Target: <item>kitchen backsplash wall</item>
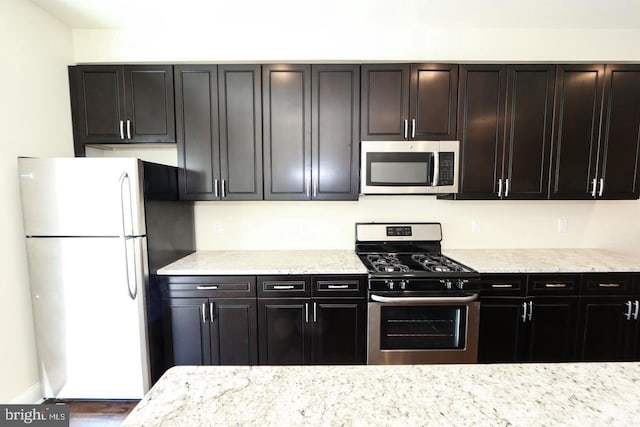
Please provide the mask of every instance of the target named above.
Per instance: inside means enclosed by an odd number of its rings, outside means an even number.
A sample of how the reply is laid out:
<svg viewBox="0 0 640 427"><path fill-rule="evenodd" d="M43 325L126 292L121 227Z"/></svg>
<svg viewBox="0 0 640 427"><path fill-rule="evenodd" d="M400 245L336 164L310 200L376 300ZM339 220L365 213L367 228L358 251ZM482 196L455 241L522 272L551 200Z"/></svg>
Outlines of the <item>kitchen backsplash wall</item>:
<svg viewBox="0 0 640 427"><path fill-rule="evenodd" d="M437 200L434 196L362 196L358 202L200 202L196 204L197 249L354 249L354 223L360 221L441 221L443 228L443 248L506 248L599 247L640 254L640 201L494 201L490 202Z"/></svg>

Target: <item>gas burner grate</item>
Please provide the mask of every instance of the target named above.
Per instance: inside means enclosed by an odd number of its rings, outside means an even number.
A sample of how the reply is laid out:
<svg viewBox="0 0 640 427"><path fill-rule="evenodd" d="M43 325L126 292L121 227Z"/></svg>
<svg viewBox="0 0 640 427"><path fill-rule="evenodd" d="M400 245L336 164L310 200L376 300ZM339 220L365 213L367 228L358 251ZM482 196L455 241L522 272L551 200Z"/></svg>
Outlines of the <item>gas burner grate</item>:
<svg viewBox="0 0 640 427"><path fill-rule="evenodd" d="M407 272L410 270L408 266L401 263L399 259L395 255L379 254L371 254L367 255L367 259L376 272Z"/></svg>
<svg viewBox="0 0 640 427"><path fill-rule="evenodd" d="M425 270L435 272L461 272L465 271L463 267L445 256L434 254L415 254L410 257L422 266Z"/></svg>

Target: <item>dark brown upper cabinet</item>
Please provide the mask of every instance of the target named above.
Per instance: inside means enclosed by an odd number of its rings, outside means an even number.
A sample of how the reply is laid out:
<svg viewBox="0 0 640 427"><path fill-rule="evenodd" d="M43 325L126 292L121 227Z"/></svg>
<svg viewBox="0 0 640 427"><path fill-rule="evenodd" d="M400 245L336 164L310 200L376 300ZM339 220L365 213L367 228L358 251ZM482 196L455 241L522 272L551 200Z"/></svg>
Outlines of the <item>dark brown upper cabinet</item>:
<svg viewBox="0 0 640 427"><path fill-rule="evenodd" d="M559 65L556 93L557 98L550 198L557 199L637 199L640 193L638 186L639 179L638 162L640 150L640 65L608 64L610 65Z"/></svg>
<svg viewBox="0 0 640 427"><path fill-rule="evenodd" d="M460 65L460 97L458 115L458 133L461 143L461 158L460 191L455 198L464 199L546 199L548 195L548 177L553 111L555 65Z"/></svg>
<svg viewBox="0 0 640 427"><path fill-rule="evenodd" d="M264 187L264 198L271 200L356 200L358 191L359 103L359 65L263 65Z"/></svg>
<svg viewBox="0 0 640 427"><path fill-rule="evenodd" d="M94 143L172 143L176 141L175 128L173 78L173 67L169 65L142 65L120 66L84 65L69 67L69 73L74 134L74 147L77 156L84 156L85 150L84 145Z"/></svg>
<svg viewBox="0 0 640 427"><path fill-rule="evenodd" d="M361 93L362 105L361 132L363 140L456 140L456 117L458 74L458 64L371 64L362 66L362 89Z"/></svg>
<svg viewBox="0 0 640 427"><path fill-rule="evenodd" d="M175 67L176 119L179 173L180 197L184 200L259 200L263 198L262 166L262 125L260 65L182 65Z"/></svg>

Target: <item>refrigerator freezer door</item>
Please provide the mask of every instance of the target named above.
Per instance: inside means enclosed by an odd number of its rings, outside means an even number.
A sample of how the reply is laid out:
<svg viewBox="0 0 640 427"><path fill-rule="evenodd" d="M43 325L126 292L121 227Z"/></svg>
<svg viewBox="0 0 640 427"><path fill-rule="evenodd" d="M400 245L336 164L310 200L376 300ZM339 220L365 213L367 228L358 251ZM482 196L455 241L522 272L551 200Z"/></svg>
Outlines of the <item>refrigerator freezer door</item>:
<svg viewBox="0 0 640 427"><path fill-rule="evenodd" d="M100 399L141 398L149 388L149 373L144 304L146 273L146 238L123 239L119 238L27 238L27 245L32 297L42 390L45 398L76 399Z"/></svg>
<svg viewBox="0 0 640 427"><path fill-rule="evenodd" d="M18 158L25 231L26 236L118 236L123 234L135 236L145 235L144 210L139 160L130 158Z"/></svg>

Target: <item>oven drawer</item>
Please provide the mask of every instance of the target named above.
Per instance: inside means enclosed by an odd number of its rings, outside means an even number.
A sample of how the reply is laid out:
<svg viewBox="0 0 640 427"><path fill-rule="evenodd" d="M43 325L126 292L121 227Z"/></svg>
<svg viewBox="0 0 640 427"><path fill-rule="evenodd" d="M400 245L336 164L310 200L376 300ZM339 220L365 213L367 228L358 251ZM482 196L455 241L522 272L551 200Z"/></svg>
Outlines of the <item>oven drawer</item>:
<svg viewBox="0 0 640 427"><path fill-rule="evenodd" d="M307 297L311 296L310 276L300 275L288 275L286 276L258 276L258 297L263 298L299 297Z"/></svg>
<svg viewBox="0 0 640 427"><path fill-rule="evenodd" d="M364 297L366 292L366 276L357 275L353 276L347 275L329 275L323 276L312 276L312 293L314 297Z"/></svg>

